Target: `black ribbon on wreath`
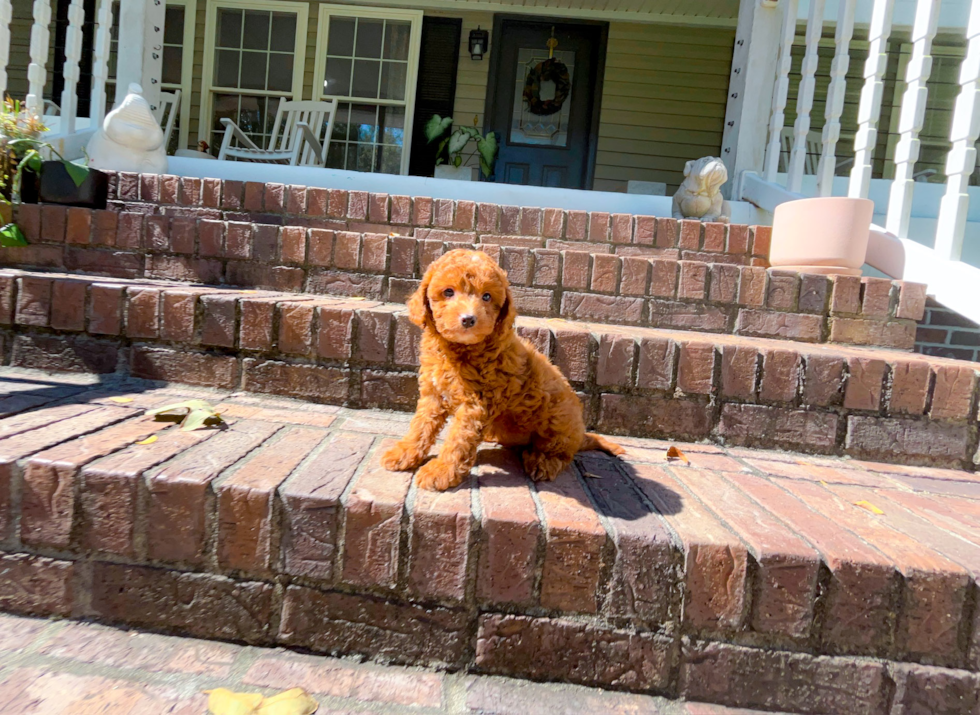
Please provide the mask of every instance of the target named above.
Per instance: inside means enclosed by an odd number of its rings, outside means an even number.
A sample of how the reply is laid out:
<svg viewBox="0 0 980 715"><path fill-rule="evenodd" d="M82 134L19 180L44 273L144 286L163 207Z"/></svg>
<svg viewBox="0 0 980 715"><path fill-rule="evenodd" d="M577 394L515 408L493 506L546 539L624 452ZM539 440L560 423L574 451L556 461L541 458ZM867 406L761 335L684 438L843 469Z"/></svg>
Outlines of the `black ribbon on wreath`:
<svg viewBox="0 0 980 715"><path fill-rule="evenodd" d="M570 79L567 66L556 58L552 57L539 63L529 71L525 83L523 94L523 99L527 102L529 111L533 114L541 116L550 115L560 111L570 92ZM543 81L552 81L555 85L555 94L552 99L542 100L540 95L541 85Z"/></svg>

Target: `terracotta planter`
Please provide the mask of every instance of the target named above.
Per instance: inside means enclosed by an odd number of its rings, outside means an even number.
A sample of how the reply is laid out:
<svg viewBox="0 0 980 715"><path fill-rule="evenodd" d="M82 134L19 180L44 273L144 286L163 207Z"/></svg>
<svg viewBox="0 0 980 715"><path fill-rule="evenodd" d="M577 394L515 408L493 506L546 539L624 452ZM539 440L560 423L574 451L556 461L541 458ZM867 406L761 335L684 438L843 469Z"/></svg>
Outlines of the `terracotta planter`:
<svg viewBox="0 0 980 715"><path fill-rule="evenodd" d="M469 181L478 181L478 167L461 166L459 167L444 164L435 166L434 178L443 179Z"/></svg>
<svg viewBox="0 0 980 715"><path fill-rule="evenodd" d="M871 200L840 197L824 197L790 201L779 205L774 212L770 261L772 267L803 272L829 274L860 275L865 261L874 206Z"/></svg>

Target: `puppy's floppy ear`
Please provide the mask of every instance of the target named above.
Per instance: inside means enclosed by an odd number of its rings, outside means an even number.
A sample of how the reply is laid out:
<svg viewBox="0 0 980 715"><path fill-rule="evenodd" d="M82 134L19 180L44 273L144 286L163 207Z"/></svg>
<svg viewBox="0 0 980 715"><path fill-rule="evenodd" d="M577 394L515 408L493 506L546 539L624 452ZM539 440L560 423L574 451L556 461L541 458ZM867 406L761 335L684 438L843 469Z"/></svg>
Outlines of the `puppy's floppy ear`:
<svg viewBox="0 0 980 715"><path fill-rule="evenodd" d="M497 319L496 330L499 334L503 335L513 330L514 323L517 317L517 312L515 302L509 284L506 289L506 297Z"/></svg>
<svg viewBox="0 0 980 715"><path fill-rule="evenodd" d="M427 292L432 276L432 268L431 265L424 275L422 281L417 289L407 301L408 315L409 320L416 325L423 328L432 323L432 316L427 296Z"/></svg>

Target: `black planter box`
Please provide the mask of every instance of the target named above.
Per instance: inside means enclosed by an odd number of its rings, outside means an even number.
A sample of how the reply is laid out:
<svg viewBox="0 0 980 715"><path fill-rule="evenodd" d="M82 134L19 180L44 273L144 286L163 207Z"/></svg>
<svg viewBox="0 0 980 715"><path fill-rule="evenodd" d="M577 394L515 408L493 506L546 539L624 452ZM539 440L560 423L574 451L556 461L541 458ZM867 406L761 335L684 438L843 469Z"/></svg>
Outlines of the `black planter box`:
<svg viewBox="0 0 980 715"><path fill-rule="evenodd" d="M29 169L22 172L21 191L21 202L26 203L49 203L98 209L105 209L107 205L108 191L108 175L98 170L90 169L88 175L81 185L77 187L61 161L44 161L39 176Z"/></svg>

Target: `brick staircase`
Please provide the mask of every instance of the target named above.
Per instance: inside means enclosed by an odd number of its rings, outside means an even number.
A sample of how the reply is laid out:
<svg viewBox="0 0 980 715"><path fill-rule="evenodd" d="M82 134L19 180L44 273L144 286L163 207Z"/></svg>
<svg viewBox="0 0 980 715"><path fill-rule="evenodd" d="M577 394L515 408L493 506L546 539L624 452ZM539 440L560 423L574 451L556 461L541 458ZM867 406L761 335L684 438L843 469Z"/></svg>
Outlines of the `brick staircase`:
<svg viewBox="0 0 980 715"><path fill-rule="evenodd" d="M976 364L908 353L926 300L921 286L892 281L800 275L765 268L768 232L763 228L476 204L297 187L122 174L114 178L111 211L21 206L17 217L33 243L0 252L0 331L4 361L0 411L0 609L27 613L88 618L192 635L652 693L731 706L804 713L971 713L978 701L980 533ZM511 451L486 449L469 483L445 495L417 491L409 475L385 472L377 461L386 441L401 435L416 398L417 329L406 320L402 303L434 257L463 244L489 252L509 270L524 311L517 328L554 360L583 398L590 426L619 436L630 449L625 461L588 452L554 483L529 485ZM197 393L222 404L230 429L185 434L142 416L142 410ZM689 461L668 461L659 438L679 442ZM41 377L23 367L60 373Z"/></svg>

